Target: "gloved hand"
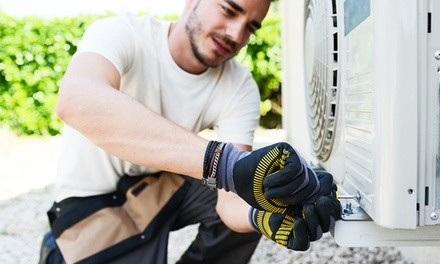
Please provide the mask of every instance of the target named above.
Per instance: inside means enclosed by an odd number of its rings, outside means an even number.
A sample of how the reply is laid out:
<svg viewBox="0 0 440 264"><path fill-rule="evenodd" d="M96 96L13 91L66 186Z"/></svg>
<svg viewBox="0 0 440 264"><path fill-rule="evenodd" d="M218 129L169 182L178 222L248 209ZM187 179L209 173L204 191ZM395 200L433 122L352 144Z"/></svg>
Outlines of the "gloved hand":
<svg viewBox="0 0 440 264"><path fill-rule="evenodd" d="M321 187L316 199L311 202L304 202L302 209L302 216L304 219L308 229L310 241L314 241L320 239L323 233L327 232L334 227L335 221L341 219L341 214L342 210L340 202L337 199L337 186L333 182L333 178L331 174L321 171L316 171Z"/></svg>
<svg viewBox="0 0 440 264"><path fill-rule="evenodd" d="M211 184L212 188L215 182L215 188L223 188L227 191L232 191L236 193L249 204L253 207L265 211L279 213L285 213L291 210L291 205L302 203L304 200L312 198L319 191L319 183L316 174L309 168L305 162L289 144L285 143L278 143L250 152L242 151L236 148L230 143L227 144L211 141L205 153L204 170L204 178L214 173L215 178Z"/></svg>
<svg viewBox="0 0 440 264"><path fill-rule="evenodd" d="M297 216L295 217L290 215L274 213L251 208L249 214L250 222L254 229L273 241L289 249L300 251L306 251L310 246L310 240L306 224L303 218ZM301 206L297 205L295 206L299 207Z"/></svg>
<svg viewBox="0 0 440 264"><path fill-rule="evenodd" d="M250 223L255 229L270 239L287 248L299 251L304 251L309 248L310 242L315 241L321 238L323 233L327 232L334 227L335 221L341 218L341 206L336 197L337 186L333 182L333 178L330 174L323 172L317 172L321 185L319 196L311 203L306 201L303 206L299 205L291 206L291 211L287 214L278 214L251 208L250 213Z"/></svg>

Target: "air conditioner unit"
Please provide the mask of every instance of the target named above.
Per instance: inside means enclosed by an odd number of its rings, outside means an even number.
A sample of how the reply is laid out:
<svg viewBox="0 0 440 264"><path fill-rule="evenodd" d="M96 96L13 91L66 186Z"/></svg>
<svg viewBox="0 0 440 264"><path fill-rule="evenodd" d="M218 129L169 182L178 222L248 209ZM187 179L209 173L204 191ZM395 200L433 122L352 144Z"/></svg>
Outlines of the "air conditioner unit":
<svg viewBox="0 0 440 264"><path fill-rule="evenodd" d="M283 51L283 124L288 140L312 163L332 173L342 192L341 201L346 206L342 221L338 221L333 235L340 245L357 246L380 245L440 245L440 135L439 131L440 1L436 0L281 0Z"/></svg>

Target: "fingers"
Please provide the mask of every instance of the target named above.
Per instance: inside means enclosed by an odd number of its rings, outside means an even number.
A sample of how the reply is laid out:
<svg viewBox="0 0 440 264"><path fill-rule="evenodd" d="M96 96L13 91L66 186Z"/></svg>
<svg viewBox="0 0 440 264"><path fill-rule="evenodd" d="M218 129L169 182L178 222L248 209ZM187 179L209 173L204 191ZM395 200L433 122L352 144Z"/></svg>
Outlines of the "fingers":
<svg viewBox="0 0 440 264"><path fill-rule="evenodd" d="M307 226L310 238L310 241L315 241L321 238L323 234L323 230L321 226L321 220L317 212L312 204L305 204L303 207L303 215L306 225Z"/></svg>
<svg viewBox="0 0 440 264"><path fill-rule="evenodd" d="M296 218L294 219L302 217L303 211L302 207L304 207L300 204L297 204L293 205L289 205L286 209L284 213L287 215Z"/></svg>
<svg viewBox="0 0 440 264"><path fill-rule="evenodd" d="M334 209L331 204L327 198L328 197L321 196L316 199L315 205L317 214L317 218L321 219L320 220L320 224L323 232L327 232L332 228L331 223L331 218L333 218L333 223L334 221L334 217L336 213Z"/></svg>
<svg viewBox="0 0 440 264"><path fill-rule="evenodd" d="M302 182L304 181L305 166L303 164L299 164L298 168L295 167L298 165L290 164L286 165L283 169L279 170L276 171L266 177L263 182L266 187L269 187L283 185L290 183L292 180L296 180Z"/></svg>
<svg viewBox="0 0 440 264"><path fill-rule="evenodd" d="M266 181L266 179L273 178L274 178L278 176L281 176L277 178L289 178L287 177L283 177L282 175L271 175L266 178L263 182L264 186L267 188L265 192L265 194L266 198L271 199L279 198L284 197L288 197L292 195L305 187L309 184L309 179L305 177L298 177L295 179L289 179L289 182L277 185L269 184L265 184L268 182L272 183L274 182ZM281 172L276 173L281 174Z"/></svg>
<svg viewBox="0 0 440 264"><path fill-rule="evenodd" d="M287 149L281 150L277 159L280 163L278 167L274 171L274 166L270 167L272 171L264 180L264 185L268 187L282 185L286 184L297 178L302 178L304 173L305 163L301 159L299 155L291 148L290 149L283 146L281 146ZM283 157L282 155L284 151L288 151L289 155L288 157Z"/></svg>
<svg viewBox="0 0 440 264"><path fill-rule="evenodd" d="M333 176L329 173L322 171L316 171L316 174L319 180L320 185L320 189L318 195L323 196L330 195L333 189L333 186L337 186L333 184Z"/></svg>
<svg viewBox="0 0 440 264"><path fill-rule="evenodd" d="M305 169L307 165L305 161L290 145L283 144L277 148L284 148L280 152L279 160L283 160L285 163L284 165L279 167L277 170L273 171L271 177L266 177L265 182L264 180L264 185L268 187L287 184L293 179L296 179L297 177L304 178ZM288 152L289 156L285 158L281 157L283 152ZM280 172L282 173L276 173L277 171Z"/></svg>
<svg viewBox="0 0 440 264"><path fill-rule="evenodd" d="M290 249L298 251L306 251L310 246L310 241L306 224L303 218L298 218L295 222L293 226L292 233L291 237L289 238L287 247Z"/></svg>
<svg viewBox="0 0 440 264"><path fill-rule="evenodd" d="M308 199L313 194L318 192L319 188L319 183L317 177L315 177L313 171L307 167L307 173L300 179L296 179L292 180L289 184L274 186L270 187L265 190L264 194L267 199L277 199L285 203L293 205L294 204L299 204ZM273 177L271 176L266 178Z"/></svg>
<svg viewBox="0 0 440 264"><path fill-rule="evenodd" d="M303 165L300 158L290 145L286 143L277 143L270 146L259 149L252 152L233 163L232 175L228 174L232 178L230 186L234 186L235 192L249 204L256 208L274 212L284 212L286 205L279 201L271 201L263 195L267 187L262 183L266 178L270 178L269 182L273 181L276 186L284 185L286 182L289 183L295 178L290 175L299 175ZM305 185L303 176L300 176L293 184L293 186L301 186ZM277 194L275 189L274 197L283 197ZM288 192L290 195L291 189Z"/></svg>
<svg viewBox="0 0 440 264"><path fill-rule="evenodd" d="M314 171L309 168L306 169L307 173L304 177L308 178L308 184L304 187L291 194L289 197L283 199L286 199L286 202L290 200L291 201L298 200L299 198L301 203L302 202L313 196L318 192L320 188L320 184L314 172ZM288 202L289 204L293 204L292 202Z"/></svg>
<svg viewBox="0 0 440 264"><path fill-rule="evenodd" d="M333 182L333 176L327 172L321 171L316 172L320 185L320 189L314 202L314 206L315 218L319 220L320 224L320 228L323 233L327 232L334 227L336 220L341 218L341 209L340 202L336 198L336 194L337 186ZM310 221L312 225L316 221ZM307 218L306 217L306 222L309 222Z"/></svg>
<svg viewBox="0 0 440 264"><path fill-rule="evenodd" d="M317 198L315 202L315 210L319 219L320 219L320 224L324 233L329 231L330 229L334 228L335 220L341 219L341 207L340 203L336 198L331 195L323 196Z"/></svg>

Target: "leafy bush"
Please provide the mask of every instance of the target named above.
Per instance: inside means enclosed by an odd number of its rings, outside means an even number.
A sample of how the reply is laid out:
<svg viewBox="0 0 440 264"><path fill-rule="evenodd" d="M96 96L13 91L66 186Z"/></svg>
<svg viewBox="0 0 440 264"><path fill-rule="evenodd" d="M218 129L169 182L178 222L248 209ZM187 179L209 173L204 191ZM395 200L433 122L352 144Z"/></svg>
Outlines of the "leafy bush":
<svg viewBox="0 0 440 264"><path fill-rule="evenodd" d="M58 134L62 124L54 114L54 109L58 88L58 83L64 73L69 61L86 26L96 18L86 17L55 19L48 20L43 18L27 17L19 20L0 12L0 121L2 125L6 125L19 134L48 134L53 135Z"/></svg>
<svg viewBox="0 0 440 264"><path fill-rule="evenodd" d="M35 17L15 18L0 12L0 124L8 127L18 134L55 135L59 133L63 123L58 119L54 113L59 82L63 75L80 39L88 25L99 17L95 15L87 15L69 18L51 19ZM281 121L280 114L280 57L279 18L273 15L266 18L263 28L252 37L247 48L239 54L239 58L249 66L259 86L262 97L261 110L262 116L261 125L270 128L279 126Z"/></svg>
<svg viewBox="0 0 440 264"><path fill-rule="evenodd" d="M281 101L281 50L280 27L280 16L270 13L263 22L262 28L252 37L244 50L238 55L242 62L250 68L259 88L261 95L261 108L260 106L261 118L260 125L267 128L276 128L281 126L281 116L282 112Z"/></svg>

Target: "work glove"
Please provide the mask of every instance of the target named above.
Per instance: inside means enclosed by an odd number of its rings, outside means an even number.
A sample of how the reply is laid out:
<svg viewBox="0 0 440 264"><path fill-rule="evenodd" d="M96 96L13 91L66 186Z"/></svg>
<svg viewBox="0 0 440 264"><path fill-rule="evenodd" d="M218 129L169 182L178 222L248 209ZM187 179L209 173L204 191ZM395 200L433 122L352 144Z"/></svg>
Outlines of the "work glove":
<svg viewBox="0 0 440 264"><path fill-rule="evenodd" d="M334 227L335 221L341 218L341 206L336 197L337 186L333 183L333 179L330 174L323 172L317 172L321 185L319 196L312 202L307 201L302 205L291 206L291 211L287 214L280 214L259 210L255 208L251 208L249 214L250 222L256 231L260 232L265 236L286 248L298 251L306 251L310 246L310 242L315 241L321 238L323 233L327 232Z"/></svg>
<svg viewBox="0 0 440 264"><path fill-rule="evenodd" d="M236 148L230 143L225 144L220 142L210 141L205 153L204 170L204 182L212 188L224 189L227 191L232 191L236 193L249 204L256 209L277 213L287 213L295 208L290 205L299 204L308 199L312 199L319 191L319 183L316 175L294 149L288 143L278 143L250 152L243 151Z"/></svg>
<svg viewBox="0 0 440 264"><path fill-rule="evenodd" d="M321 171L316 171L320 184L320 189L315 200L311 201L306 201L303 203L301 216L303 217L307 226L309 235L310 241L315 241L321 238L323 234L327 232L334 227L335 221L341 219L341 214L342 210L341 205L337 197L337 185L333 183L333 178L331 174Z"/></svg>
<svg viewBox="0 0 440 264"><path fill-rule="evenodd" d="M293 216L285 214L274 213L256 209L252 207L249 213L250 222L254 229L273 241L289 249L300 251L306 251L310 246L310 240L307 227L304 219L298 216Z"/></svg>

